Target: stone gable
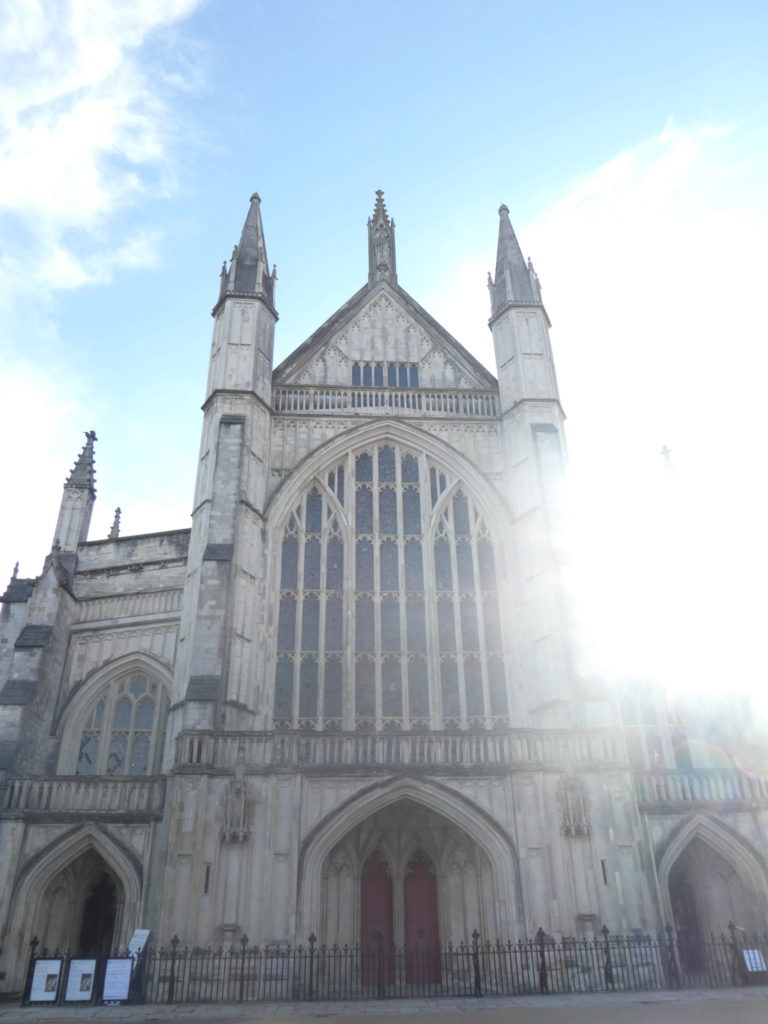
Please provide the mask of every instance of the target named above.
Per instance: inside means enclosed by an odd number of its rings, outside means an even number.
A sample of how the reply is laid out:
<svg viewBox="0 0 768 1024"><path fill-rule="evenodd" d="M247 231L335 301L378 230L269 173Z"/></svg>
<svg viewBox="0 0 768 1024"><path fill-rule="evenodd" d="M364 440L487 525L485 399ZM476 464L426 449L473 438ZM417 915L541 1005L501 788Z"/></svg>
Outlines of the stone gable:
<svg viewBox="0 0 768 1024"><path fill-rule="evenodd" d="M384 288L374 292L366 302L342 324L333 324L328 332L321 331L299 359L289 361L275 382L282 385L327 386L349 386L359 381L352 371L355 364L360 367L359 385L376 385L378 379L385 386L417 386L422 388L489 389L489 375L483 373L468 353L445 332L427 322L394 289ZM365 374L369 366L370 381Z"/></svg>

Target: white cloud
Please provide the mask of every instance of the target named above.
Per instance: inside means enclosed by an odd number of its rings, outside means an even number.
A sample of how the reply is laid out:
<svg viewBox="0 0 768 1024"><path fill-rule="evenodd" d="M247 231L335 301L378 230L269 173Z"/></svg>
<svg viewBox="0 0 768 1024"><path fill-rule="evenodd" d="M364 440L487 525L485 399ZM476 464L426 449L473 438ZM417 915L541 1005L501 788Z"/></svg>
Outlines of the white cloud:
<svg viewBox="0 0 768 1024"><path fill-rule="evenodd" d="M98 0L16 0L7 6L4 25L0 31L0 63L5 70L0 99L0 216L5 216L24 240L28 258L4 257L0 266L4 280L0 297L7 299L44 278L47 287L71 288L109 275L114 268L124 265L127 250L134 260L152 260L150 238L128 240L125 252L116 252L101 243L108 218L128 202L147 192L160 193L172 187L171 130L160 83L172 81L173 71L164 76L149 72L140 59L140 48L152 34L189 14L201 0Z"/></svg>
<svg viewBox="0 0 768 1024"><path fill-rule="evenodd" d="M40 306L51 291L108 281L117 269L153 266L157 259L159 232L138 222L114 240L115 217L129 205L149 196L165 195L173 188L175 145L170 91L199 87L199 68L192 73L177 50L149 64L142 48L158 30L167 29L199 7L201 0L12 0L4 5L0 36L0 218L5 238L0 260L0 306L5 306L0 336L7 338L6 351L0 345L0 400L5 434L0 449L0 474L9 496L0 509L0 588L17 558L23 575L36 575L53 528L64 478L78 451L73 442L89 424L94 398L86 383L56 358L55 332Z"/></svg>
<svg viewBox="0 0 768 1024"><path fill-rule="evenodd" d="M3 419L2 452L2 469L4 500L0 509L0 593L17 559L22 577L39 574L43 556L52 539L62 486L79 450L72 450L72 439L81 436L83 423L88 424L82 405L82 391L79 382L60 367L35 367L28 363L10 363L0 359L0 407Z"/></svg>

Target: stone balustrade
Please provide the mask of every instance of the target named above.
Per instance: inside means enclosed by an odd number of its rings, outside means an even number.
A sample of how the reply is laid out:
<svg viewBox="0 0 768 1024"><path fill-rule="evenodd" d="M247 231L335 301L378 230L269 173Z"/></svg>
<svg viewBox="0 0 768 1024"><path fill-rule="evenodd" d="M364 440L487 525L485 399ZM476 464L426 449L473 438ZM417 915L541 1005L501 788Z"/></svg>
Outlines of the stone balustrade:
<svg viewBox="0 0 768 1024"><path fill-rule="evenodd" d="M36 812L47 815L68 814L79 812L91 814L161 814L165 798L165 779L156 777L92 778L78 776L40 779L9 779L0 789L0 814Z"/></svg>
<svg viewBox="0 0 768 1024"><path fill-rule="evenodd" d="M497 392L418 388L290 386L276 386L272 393L274 410L279 413L302 414L357 415L375 413L379 415L457 417L472 419L492 419L498 417L498 397Z"/></svg>
<svg viewBox="0 0 768 1024"><path fill-rule="evenodd" d="M239 733L218 734L211 732L181 733L176 739L176 770L189 770L209 766L231 768L241 759L246 765L278 768L316 769L422 766L534 767L541 764L557 766L626 765L622 742L613 731L549 731L513 730L501 732L365 734Z"/></svg>
<svg viewBox="0 0 768 1024"><path fill-rule="evenodd" d="M608 732L563 733L546 731L511 731L501 734L424 734L380 735L220 734L200 732L181 734L176 739L176 770L187 771L209 768L232 769L241 758L248 766L301 769L429 767L438 770L442 766L532 768L539 766L576 768L625 766L619 742ZM165 797L165 779L157 777L109 778L57 777L42 779L9 779L0 789L0 815L35 813L51 816L83 812L91 814L162 814ZM634 772L636 795L641 805L718 804L768 804L768 780L760 776L720 771L678 772Z"/></svg>
<svg viewBox="0 0 768 1024"><path fill-rule="evenodd" d="M649 805L660 804L733 803L768 804L768 780L760 776L734 772L701 770L694 772L670 772L656 771L635 773L636 794L640 803Z"/></svg>

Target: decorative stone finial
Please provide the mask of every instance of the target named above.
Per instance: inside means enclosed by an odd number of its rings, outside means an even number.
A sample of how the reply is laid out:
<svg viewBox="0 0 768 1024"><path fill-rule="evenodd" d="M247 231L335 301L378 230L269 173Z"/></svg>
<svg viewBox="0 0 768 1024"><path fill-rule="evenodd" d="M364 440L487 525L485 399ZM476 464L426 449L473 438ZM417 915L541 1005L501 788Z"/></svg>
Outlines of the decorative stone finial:
<svg viewBox="0 0 768 1024"><path fill-rule="evenodd" d="M120 530L120 524L121 510L119 506L115 510L113 523L108 535L108 539L115 539L119 538Z"/></svg>
<svg viewBox="0 0 768 1024"><path fill-rule="evenodd" d="M98 440L94 430L85 432L86 442L70 474L65 483L66 487L88 489L95 495L94 443Z"/></svg>
<svg viewBox="0 0 768 1024"><path fill-rule="evenodd" d="M383 190L379 189L375 192L376 197L373 215L373 219L376 220L379 216L387 220L387 214L386 205L383 198L384 195Z"/></svg>
<svg viewBox="0 0 768 1024"><path fill-rule="evenodd" d="M509 209L506 204L502 203L499 208L498 212L500 216L503 216L504 214L509 215Z"/></svg>
<svg viewBox="0 0 768 1024"><path fill-rule="evenodd" d="M383 190L379 189L375 192L376 198L373 213L368 222L369 244L369 285L383 279L396 284L395 252L394 239L394 222L388 215L383 196Z"/></svg>

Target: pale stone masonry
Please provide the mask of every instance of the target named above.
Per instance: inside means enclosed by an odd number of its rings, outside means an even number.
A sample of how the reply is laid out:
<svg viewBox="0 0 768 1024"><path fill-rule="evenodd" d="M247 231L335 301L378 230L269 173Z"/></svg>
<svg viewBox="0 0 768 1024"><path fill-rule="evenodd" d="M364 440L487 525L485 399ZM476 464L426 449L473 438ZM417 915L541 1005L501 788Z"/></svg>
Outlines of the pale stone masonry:
<svg viewBox="0 0 768 1024"><path fill-rule="evenodd" d="M223 270L217 299L191 529L120 538L118 509L108 540L87 540L96 491L93 430L65 484L50 554L36 579L11 578L0 619L0 989L19 990L33 934L45 945L84 951L125 944L136 927L191 945L303 942L313 930L321 943L368 944L376 931L396 945L459 942L471 935L516 940L542 929L556 937L677 927L694 960L699 936L733 921L745 930L766 926L766 782L734 767L749 756L737 708L719 721L689 705L670 709L654 688L632 684L622 693L578 675L560 561L561 490L566 458L561 406L540 283L501 206L496 268L489 284L497 379L398 284L394 226L379 191L368 227L368 282L281 365L273 369L277 275L268 265L259 196L253 195L239 244Z"/></svg>

